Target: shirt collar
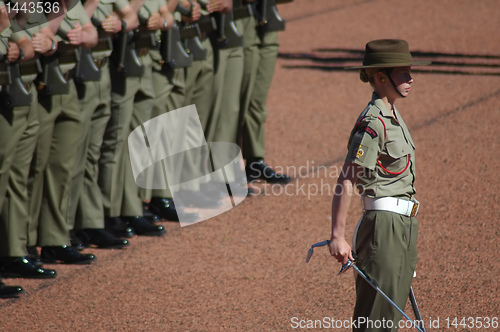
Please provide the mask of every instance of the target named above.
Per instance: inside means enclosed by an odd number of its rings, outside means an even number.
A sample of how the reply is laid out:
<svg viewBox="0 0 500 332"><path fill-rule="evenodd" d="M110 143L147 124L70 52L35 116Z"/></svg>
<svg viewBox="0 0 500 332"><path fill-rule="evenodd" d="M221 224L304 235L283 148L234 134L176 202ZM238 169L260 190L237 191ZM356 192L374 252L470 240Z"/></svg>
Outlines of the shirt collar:
<svg viewBox="0 0 500 332"><path fill-rule="evenodd" d="M372 103L380 110L381 114L385 117L392 118L392 112L389 110L387 108L384 102L382 101L377 93L373 92L372 97Z"/></svg>
<svg viewBox="0 0 500 332"><path fill-rule="evenodd" d="M372 104L373 104L380 110L381 114L385 117L394 119L390 110L388 110L384 102L382 101L377 93L373 92L372 97ZM393 104L394 109L394 113L395 113L397 117L396 121L400 120L400 115L395 106Z"/></svg>

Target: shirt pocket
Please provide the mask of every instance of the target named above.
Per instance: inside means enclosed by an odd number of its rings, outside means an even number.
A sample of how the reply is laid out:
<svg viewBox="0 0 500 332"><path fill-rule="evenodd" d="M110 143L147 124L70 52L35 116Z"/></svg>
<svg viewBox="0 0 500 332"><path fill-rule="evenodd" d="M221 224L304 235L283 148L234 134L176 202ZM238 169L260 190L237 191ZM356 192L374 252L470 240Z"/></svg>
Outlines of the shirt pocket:
<svg viewBox="0 0 500 332"><path fill-rule="evenodd" d="M397 141L390 141L385 144L385 154L381 154L378 160L378 163L387 174L398 175L403 173L408 167L410 159L410 156L413 150L411 145L402 143Z"/></svg>

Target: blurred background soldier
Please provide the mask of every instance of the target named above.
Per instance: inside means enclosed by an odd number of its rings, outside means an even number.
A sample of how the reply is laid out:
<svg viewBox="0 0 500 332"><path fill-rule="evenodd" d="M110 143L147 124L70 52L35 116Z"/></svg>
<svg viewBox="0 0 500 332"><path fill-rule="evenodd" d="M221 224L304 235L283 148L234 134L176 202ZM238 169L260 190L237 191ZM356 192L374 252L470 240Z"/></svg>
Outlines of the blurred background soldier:
<svg viewBox="0 0 500 332"><path fill-rule="evenodd" d="M248 182L259 180L263 180L267 182L284 184L289 183L291 179L286 174L280 174L271 169L264 161L265 155L265 130L264 126L268 111L266 106L269 90L274 72L279 47L278 36L278 31L284 29L284 22L277 16L270 16L278 11L270 10L270 6L274 6L274 1L256 0L255 11L256 18L248 18L244 20L245 30L245 62L244 77L242 89L242 103L244 118L242 137L243 141L242 145L243 155L246 160L246 170ZM248 0L248 4L255 1ZM264 13L269 16L264 17Z"/></svg>
<svg viewBox="0 0 500 332"><path fill-rule="evenodd" d="M13 9L9 14L13 25L2 32L2 36L13 32L9 38L7 59L9 63L4 69L9 69L11 84L4 87L0 93L2 115L0 140L2 167L0 175L0 255L2 259L0 269L5 277L28 278L52 278L56 276L56 271L41 268L36 260L31 259L27 245L27 232L29 221L29 207L27 185L30 166L36 144L39 127L37 92L33 83L40 69L38 58L40 54L49 55L54 53L57 45L53 34L46 23L43 13L37 13L29 14L22 11L16 13ZM22 3L10 2L11 8ZM8 46L3 41L0 46Z"/></svg>
<svg viewBox="0 0 500 332"><path fill-rule="evenodd" d="M160 236L166 233L162 225L153 224L144 218L143 198L133 176L128 149L128 136L132 130L150 119L155 97L152 75L153 62L150 52L151 48L156 47L160 37L160 29L168 29L167 18L162 16L158 10L167 6L165 0L132 0L129 4L138 15L140 25L137 31L122 33L115 40L115 46L111 59L111 79L112 83L111 104L111 117L106 129L101 150L101 157L99 161L99 184L103 194L104 209L106 229L116 236L133 236L133 234L152 236Z"/></svg>
<svg viewBox="0 0 500 332"><path fill-rule="evenodd" d="M111 114L111 81L109 69L109 57L113 51L112 39L119 31L128 32L138 27L139 22L136 14L126 0L113 0L109 1L87 0L84 4L84 9L98 32L98 43L93 49L82 49L78 65L76 85L81 109L82 120L82 135L72 180L72 188L67 217L70 231L72 235L72 244L79 247L87 247L91 245L95 245L100 248L122 248L129 245L128 240L117 238L105 230L104 214L101 191L97 182L98 162L104 133Z"/></svg>
<svg viewBox="0 0 500 332"><path fill-rule="evenodd" d="M60 4L68 9L65 15L53 18L51 13L48 17L50 27L58 42L58 50L53 56L41 58L44 72L38 76L40 131L30 173L29 187L31 210L31 219L28 245L42 247L41 254L42 261L51 263L62 262L70 264L80 264L92 262L96 257L91 254L81 254L71 246L67 218L67 211L71 186L71 180L77 157L77 148L82 136L80 107L73 77L77 59L78 47L91 48L97 44L97 33L79 0L72 0Z"/></svg>

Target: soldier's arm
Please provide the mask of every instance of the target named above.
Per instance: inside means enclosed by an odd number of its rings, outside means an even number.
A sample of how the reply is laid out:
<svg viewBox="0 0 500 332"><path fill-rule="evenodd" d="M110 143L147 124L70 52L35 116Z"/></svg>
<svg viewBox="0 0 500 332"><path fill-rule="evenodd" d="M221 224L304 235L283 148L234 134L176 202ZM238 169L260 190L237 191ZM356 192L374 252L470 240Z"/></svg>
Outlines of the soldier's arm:
<svg viewBox="0 0 500 332"><path fill-rule="evenodd" d="M129 5L128 5L123 8L114 12L116 13L114 14L118 15L119 19L124 21L126 25L124 32L127 32L137 28L139 25L138 17L137 15L137 11L134 11L133 7Z"/></svg>
<svg viewBox="0 0 500 332"><path fill-rule="evenodd" d="M347 216L352 196L354 194L355 186L358 176L363 169L363 167L353 163L347 162L343 165L341 173L337 181L334 196L332 202L332 222L331 237L329 245L330 252L339 262L346 263L348 259L354 260L353 259L350 246L345 239L345 229Z"/></svg>
<svg viewBox="0 0 500 332"><path fill-rule="evenodd" d="M100 1L101 0L87 0L83 5L83 6L88 17L91 19Z"/></svg>
<svg viewBox="0 0 500 332"><path fill-rule="evenodd" d="M167 6L170 13L173 13L175 10L179 2L179 0L171 0L167 1Z"/></svg>
<svg viewBox="0 0 500 332"><path fill-rule="evenodd" d="M161 29L164 30L166 30L170 28L174 23L174 18L172 14L169 10L168 4L165 5L159 8L159 11L161 16L164 20L164 24Z"/></svg>
<svg viewBox="0 0 500 332"><path fill-rule="evenodd" d="M129 3L133 11L135 11L137 13L142 6L144 5L145 1L146 0L130 0L130 2Z"/></svg>
<svg viewBox="0 0 500 332"><path fill-rule="evenodd" d="M98 36L97 31L91 22L89 22L82 26L82 38L81 43L80 45L85 48L91 48L97 45L98 40Z"/></svg>
<svg viewBox="0 0 500 332"><path fill-rule="evenodd" d="M1 4L0 7L0 33L4 31L9 25L9 20L7 12L5 5Z"/></svg>

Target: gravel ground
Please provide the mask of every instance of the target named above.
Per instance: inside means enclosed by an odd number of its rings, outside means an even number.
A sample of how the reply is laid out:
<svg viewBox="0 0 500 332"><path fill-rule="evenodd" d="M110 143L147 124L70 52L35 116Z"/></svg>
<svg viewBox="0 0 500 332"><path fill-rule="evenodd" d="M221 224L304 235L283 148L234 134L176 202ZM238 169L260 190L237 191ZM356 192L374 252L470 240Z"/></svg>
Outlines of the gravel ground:
<svg viewBox="0 0 500 332"><path fill-rule="evenodd" d="M164 223L169 233L163 238L133 237L131 247L124 250L86 250L98 255L98 262L88 266L55 266L59 275L55 280L5 280L9 284L21 284L27 292L18 299L0 301L0 331L290 331L309 320L350 319L354 302L354 284L351 275L335 276L340 267L324 248L318 248L309 264L304 263L309 245L329 237L331 192L346 152L347 139L356 117L370 99L370 86L360 83L357 73L343 70L344 66L358 64L366 41L380 38L401 38L407 40L416 58L434 60L437 65L415 70L411 97L397 103L417 146L417 199L421 200L417 274L413 285L420 308L429 331L499 331L500 327L478 327L500 315L499 285L500 261L494 254L500 251L499 187L500 141L498 134L500 95L500 44L498 39L500 6L496 0L453 0L400 2L393 0L296 0L278 8L288 27L280 35L281 47L268 104L267 139L268 163L295 176L292 183L285 188L259 184L256 189L259 195L247 198L233 210L198 224L181 228L177 223ZM351 236L362 209L355 199L350 210L347 236Z"/></svg>

